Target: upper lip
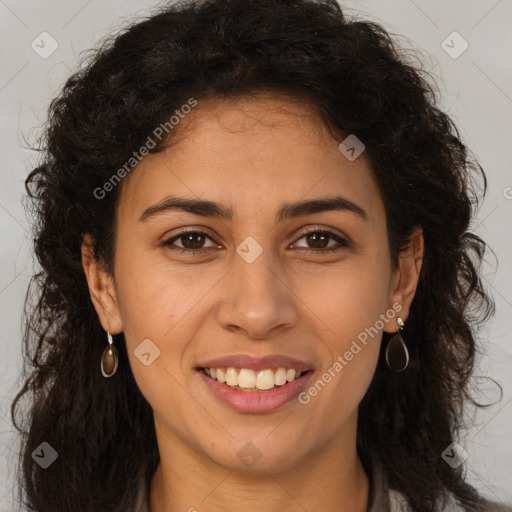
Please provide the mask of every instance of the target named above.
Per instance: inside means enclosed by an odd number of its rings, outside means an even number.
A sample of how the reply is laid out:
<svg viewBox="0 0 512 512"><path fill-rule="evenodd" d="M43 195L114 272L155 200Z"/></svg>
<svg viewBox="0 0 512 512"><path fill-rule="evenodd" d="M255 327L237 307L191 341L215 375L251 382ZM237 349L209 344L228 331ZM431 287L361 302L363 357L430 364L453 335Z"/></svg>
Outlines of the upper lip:
<svg viewBox="0 0 512 512"><path fill-rule="evenodd" d="M205 361L198 364L198 368L225 368L229 367L244 368L255 370L272 369L276 369L280 367L288 369L295 369L299 371L306 371L314 368L311 364L285 355L278 354L261 357L256 357L245 354L232 354Z"/></svg>

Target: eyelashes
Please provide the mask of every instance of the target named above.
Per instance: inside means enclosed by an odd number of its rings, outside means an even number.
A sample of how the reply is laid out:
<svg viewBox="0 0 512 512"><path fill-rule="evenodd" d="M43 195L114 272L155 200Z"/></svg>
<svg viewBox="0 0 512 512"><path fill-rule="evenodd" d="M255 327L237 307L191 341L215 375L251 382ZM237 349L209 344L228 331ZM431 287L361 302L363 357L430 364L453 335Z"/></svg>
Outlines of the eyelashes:
<svg viewBox="0 0 512 512"><path fill-rule="evenodd" d="M329 229L325 228L320 229L316 228L309 228L298 238L296 243L301 240L309 236L315 235L319 235L328 239L334 240L338 242L338 246L331 247L320 249L312 249L308 247L302 248L308 252L318 253L319 252L325 253L326 252L335 252L340 250L344 248L350 247L350 243L344 238L333 231Z"/></svg>
<svg viewBox="0 0 512 512"><path fill-rule="evenodd" d="M199 256L221 247L213 240L211 236L204 232L199 230L185 230L162 242L162 246L184 255ZM322 244L325 240L329 244L331 239L339 243L333 247L318 248L302 247L293 250L303 251L309 254L323 254L336 252L352 246L347 240L328 228L310 228L301 234L296 240L293 245L295 245L302 240L306 238L306 244L312 242ZM174 242L187 239L187 243L194 245L200 244L207 239L215 243L209 247L200 247L194 248L180 247Z"/></svg>
<svg viewBox="0 0 512 512"><path fill-rule="evenodd" d="M163 242L162 246L166 247L172 250L183 254L195 256L196 255L200 255L210 251L210 250L219 246L214 246L207 248L190 249L179 247L175 245L175 241L182 239L198 237L206 239L213 240L207 233L201 231L195 230L186 230L181 232L169 239Z"/></svg>

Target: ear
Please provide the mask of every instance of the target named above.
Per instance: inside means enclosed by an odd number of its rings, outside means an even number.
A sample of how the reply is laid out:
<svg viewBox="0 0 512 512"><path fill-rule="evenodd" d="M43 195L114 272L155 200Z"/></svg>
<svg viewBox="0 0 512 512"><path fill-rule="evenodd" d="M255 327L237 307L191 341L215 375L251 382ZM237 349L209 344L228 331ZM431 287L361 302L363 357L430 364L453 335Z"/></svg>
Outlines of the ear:
<svg viewBox="0 0 512 512"><path fill-rule="evenodd" d="M109 330L111 334L119 334L123 329L113 278L107 271L103 262L97 260L94 252L93 237L87 232L83 237L81 249L82 259L82 264L87 281L91 298L101 323L105 331Z"/></svg>
<svg viewBox="0 0 512 512"><path fill-rule="evenodd" d="M396 332L400 326L399 326L395 319L399 317L405 322L410 313L410 306L413 300L416 290L422 266L424 247L423 233L421 227L415 227L412 232L407 247L399 254L399 267L394 273L392 278L390 290L391 294L388 309L397 310L391 306L398 303L402 306L394 320L386 324L388 328L383 329L387 332Z"/></svg>

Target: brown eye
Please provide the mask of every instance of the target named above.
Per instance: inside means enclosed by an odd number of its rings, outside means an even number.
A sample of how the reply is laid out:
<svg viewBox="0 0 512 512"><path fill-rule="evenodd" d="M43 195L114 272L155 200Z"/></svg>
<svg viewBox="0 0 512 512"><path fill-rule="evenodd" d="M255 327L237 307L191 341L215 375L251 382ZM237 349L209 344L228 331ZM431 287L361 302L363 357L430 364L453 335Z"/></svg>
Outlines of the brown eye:
<svg viewBox="0 0 512 512"><path fill-rule="evenodd" d="M313 233L305 236L307 243L313 248L318 249L322 249L326 248L328 243L331 238L330 236L323 233Z"/></svg>
<svg viewBox="0 0 512 512"><path fill-rule="evenodd" d="M199 233L189 233L185 235L183 235L178 239L182 240L182 244L185 249L201 249L204 244L206 238L203 234Z"/></svg>
<svg viewBox="0 0 512 512"><path fill-rule="evenodd" d="M214 244L208 247L203 246L207 240L207 239L213 241L211 237L205 233L197 231L184 231L163 242L162 246L170 248L172 250L180 251L188 254L197 253L201 253L218 246ZM181 247L175 243L176 242L181 242Z"/></svg>
<svg viewBox="0 0 512 512"><path fill-rule="evenodd" d="M297 246L300 248L310 252L333 252L349 246L349 242L330 230L323 230L315 229L307 232L299 239L299 241L304 239L307 245L306 247ZM330 246L329 243L334 240L339 243Z"/></svg>

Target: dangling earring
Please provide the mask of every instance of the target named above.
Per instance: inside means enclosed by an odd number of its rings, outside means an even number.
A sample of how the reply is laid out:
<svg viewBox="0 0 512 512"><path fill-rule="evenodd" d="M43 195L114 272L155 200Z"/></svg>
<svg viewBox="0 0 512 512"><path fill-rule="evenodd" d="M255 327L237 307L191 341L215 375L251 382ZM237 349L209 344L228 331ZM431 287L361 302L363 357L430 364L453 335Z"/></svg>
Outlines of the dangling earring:
<svg viewBox="0 0 512 512"><path fill-rule="evenodd" d="M108 344L104 351L102 355L101 362L101 370L102 374L106 379L112 376L116 373L118 366L118 355L116 347L113 344L113 340L109 330L107 332Z"/></svg>
<svg viewBox="0 0 512 512"><path fill-rule="evenodd" d="M399 316L396 322L401 326L398 330L389 340L385 353L386 363L390 369L396 372L400 372L406 369L409 363L409 354L406 346L401 334L403 330L404 322Z"/></svg>

